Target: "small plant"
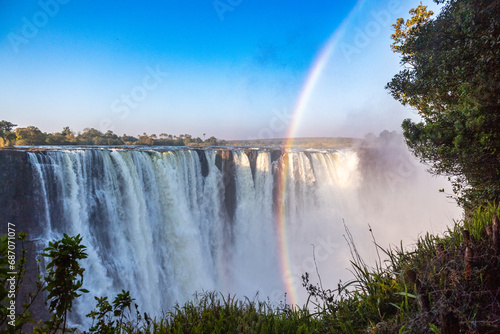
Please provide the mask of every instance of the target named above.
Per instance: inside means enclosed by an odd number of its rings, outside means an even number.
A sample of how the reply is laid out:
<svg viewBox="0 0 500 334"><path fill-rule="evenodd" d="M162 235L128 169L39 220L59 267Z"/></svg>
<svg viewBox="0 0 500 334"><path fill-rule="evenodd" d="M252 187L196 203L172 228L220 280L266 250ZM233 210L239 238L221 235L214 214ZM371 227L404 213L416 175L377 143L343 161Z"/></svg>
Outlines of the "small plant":
<svg viewBox="0 0 500 334"><path fill-rule="evenodd" d="M88 333L97 333L104 334L121 333L122 326L125 314L125 310L128 308L130 312L131 305L134 300L130 295L129 291L122 290L122 293L118 294L114 300L112 305L108 302L107 297L93 297L97 300L96 310L92 311L86 316L93 319L93 323Z"/></svg>
<svg viewBox="0 0 500 334"><path fill-rule="evenodd" d="M432 332L436 334L441 334L441 332L437 326L435 324L431 323L430 322L429 326Z"/></svg>
<svg viewBox="0 0 500 334"><path fill-rule="evenodd" d="M48 274L45 278L46 284L44 288L49 293L47 298L50 302L49 309L53 314L52 318L45 323L49 333L56 333L62 325L62 333L66 331L67 318L73 304L73 300L81 295L81 293L87 293L88 291L82 288L84 268L80 266L79 261L88 257L85 252L86 246L80 244L82 240L81 236L69 237L66 233L61 240L53 242L49 242L49 245L41 255L51 259L46 268Z"/></svg>

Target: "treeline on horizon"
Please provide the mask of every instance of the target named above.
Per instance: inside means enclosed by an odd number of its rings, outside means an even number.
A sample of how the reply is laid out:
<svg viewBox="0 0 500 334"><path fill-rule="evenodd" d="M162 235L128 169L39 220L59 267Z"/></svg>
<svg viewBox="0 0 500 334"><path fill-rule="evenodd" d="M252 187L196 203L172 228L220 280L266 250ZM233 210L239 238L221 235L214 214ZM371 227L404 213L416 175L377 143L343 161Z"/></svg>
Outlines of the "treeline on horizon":
<svg viewBox="0 0 500 334"><path fill-rule="evenodd" d="M319 149L324 148L331 148L350 147L360 142L361 139L338 137L330 138L332 137L313 137L309 138L296 138L292 140L288 138L253 139L243 140L231 140L227 141L228 144L236 146L249 146L253 145L261 147L268 147L272 146L281 147L302 147Z"/></svg>
<svg viewBox="0 0 500 334"><path fill-rule="evenodd" d="M110 130L104 133L94 128L86 128L81 132L76 133L68 127L64 127L62 131L53 133L42 132L40 129L34 126L21 127L15 128L17 125L4 120L0 122L0 147L18 145L28 145L32 146L51 145L144 145L167 146L180 146L199 145L203 146L224 145L225 141L216 138L212 136L207 139L196 138L189 134L174 135L165 133L159 135L153 134L149 135L145 133L136 137L125 134L119 136Z"/></svg>
<svg viewBox="0 0 500 334"><path fill-rule="evenodd" d="M16 127L17 125L3 119L0 123L0 147L19 145L35 146L52 145L56 146L67 145L132 145L165 146L191 146L195 145L204 146L221 146L225 145L240 146L281 147L303 147L320 149L323 148L332 148L351 147L361 141L361 139L340 137L326 137L296 138L292 141L288 138L253 139L243 140L222 140L212 136L206 139L196 138L189 134L171 135L173 134L161 133L160 135L144 133L136 137L125 134L119 136L110 130L104 133L94 128L86 128L81 132L77 133L68 127L64 127L61 132L49 133L41 131L38 127L33 126L21 127Z"/></svg>

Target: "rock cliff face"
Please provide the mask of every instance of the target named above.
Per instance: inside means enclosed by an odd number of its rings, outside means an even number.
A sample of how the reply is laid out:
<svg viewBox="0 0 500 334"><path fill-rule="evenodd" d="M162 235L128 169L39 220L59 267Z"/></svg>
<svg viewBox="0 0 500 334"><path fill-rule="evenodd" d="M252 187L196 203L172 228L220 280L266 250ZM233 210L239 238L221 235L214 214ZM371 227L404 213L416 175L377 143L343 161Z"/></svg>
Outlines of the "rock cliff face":
<svg viewBox="0 0 500 334"><path fill-rule="evenodd" d="M224 200L224 205L227 213L227 217L228 221L232 223L234 219L235 210L236 204L236 198L235 194L236 190L235 177L235 167L233 159L233 151L222 150L224 151L217 151L217 154L215 163L217 167L223 174Z"/></svg>
<svg viewBox="0 0 500 334"><path fill-rule="evenodd" d="M28 162L28 157L26 152L12 149L2 149L0 152L0 225L5 227L8 222L15 224L17 232L33 233L36 228L34 221L35 214L32 208L33 196L33 181L31 168ZM1 233L6 233L6 231L1 231Z"/></svg>
<svg viewBox="0 0 500 334"><path fill-rule="evenodd" d="M37 220L37 213L34 204L36 202L33 184L34 184L32 169L28 159L28 154L24 151L12 149L0 149L0 225L2 228L0 234L7 234L7 223L15 224L15 229L17 233L22 232L28 234L28 241L25 241L23 246L18 240L16 243L16 249L19 258L22 246L27 252L26 274L20 291L16 297L16 305L18 313L22 311L21 307L23 303L29 301L28 293L32 292L36 290L36 278L39 273L37 259L36 261L40 246L32 240L34 236L41 232ZM30 309L36 320L44 319L48 319L48 312L43 300L43 296L39 295ZM25 328L25 330L30 330L30 328Z"/></svg>
<svg viewBox="0 0 500 334"><path fill-rule="evenodd" d="M223 174L224 202L225 207L228 217L228 221L233 222L236 206L236 190L235 175L236 167L234 162L233 151L229 150L218 150L216 153L216 159L215 163L217 167ZM256 162L259 152L258 150L245 149L244 151L248 158L253 179L255 180ZM280 158L283 154L283 150L270 150L271 158L271 162L274 162Z"/></svg>

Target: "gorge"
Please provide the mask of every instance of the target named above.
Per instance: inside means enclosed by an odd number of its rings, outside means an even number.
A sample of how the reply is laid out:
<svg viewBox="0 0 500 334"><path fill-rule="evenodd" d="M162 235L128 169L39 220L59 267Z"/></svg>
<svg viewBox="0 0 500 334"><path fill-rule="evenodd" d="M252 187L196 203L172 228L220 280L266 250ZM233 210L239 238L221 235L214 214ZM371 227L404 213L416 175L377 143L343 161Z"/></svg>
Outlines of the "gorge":
<svg viewBox="0 0 500 334"><path fill-rule="evenodd" d="M265 299L302 305L307 297L301 286L301 275L308 271L312 277L318 268L325 285L336 286L339 279L349 280L349 248L344 239L343 219L355 237L362 238L356 248L369 259L373 259L373 247L367 230L370 223L380 244L399 243L400 238L410 242L429 228L441 229L433 220L448 223L460 211L437 190L447 185L444 181L430 177L401 145L376 146L328 150L228 147L184 148L156 147L69 147L5 150L0 152L0 173L2 177L2 220L14 223L20 231L29 232L35 252L63 234L82 235L89 256L84 262L85 272L84 287L91 291L78 300L75 314L83 316L94 306L93 296L114 296L122 290L129 290L142 312L158 314L176 304L191 299L195 292L215 291Z"/></svg>

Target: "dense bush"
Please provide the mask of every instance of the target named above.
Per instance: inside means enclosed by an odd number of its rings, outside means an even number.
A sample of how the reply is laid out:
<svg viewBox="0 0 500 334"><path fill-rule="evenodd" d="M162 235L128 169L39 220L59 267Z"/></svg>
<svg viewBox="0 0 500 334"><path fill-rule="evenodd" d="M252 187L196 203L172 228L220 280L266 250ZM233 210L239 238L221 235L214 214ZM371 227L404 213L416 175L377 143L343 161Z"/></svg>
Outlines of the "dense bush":
<svg viewBox="0 0 500 334"><path fill-rule="evenodd" d="M407 144L419 158L430 165L433 173L449 176L460 204L470 210L489 201L498 203L500 199L500 11L500 1L482 0L434 0L444 4L436 18L431 18L432 13L422 5L410 11L411 18L407 20L400 18L394 26L396 32L392 35L394 52L401 54L402 70L385 86L395 99L416 109L421 118L418 123L407 118L402 125Z"/></svg>

